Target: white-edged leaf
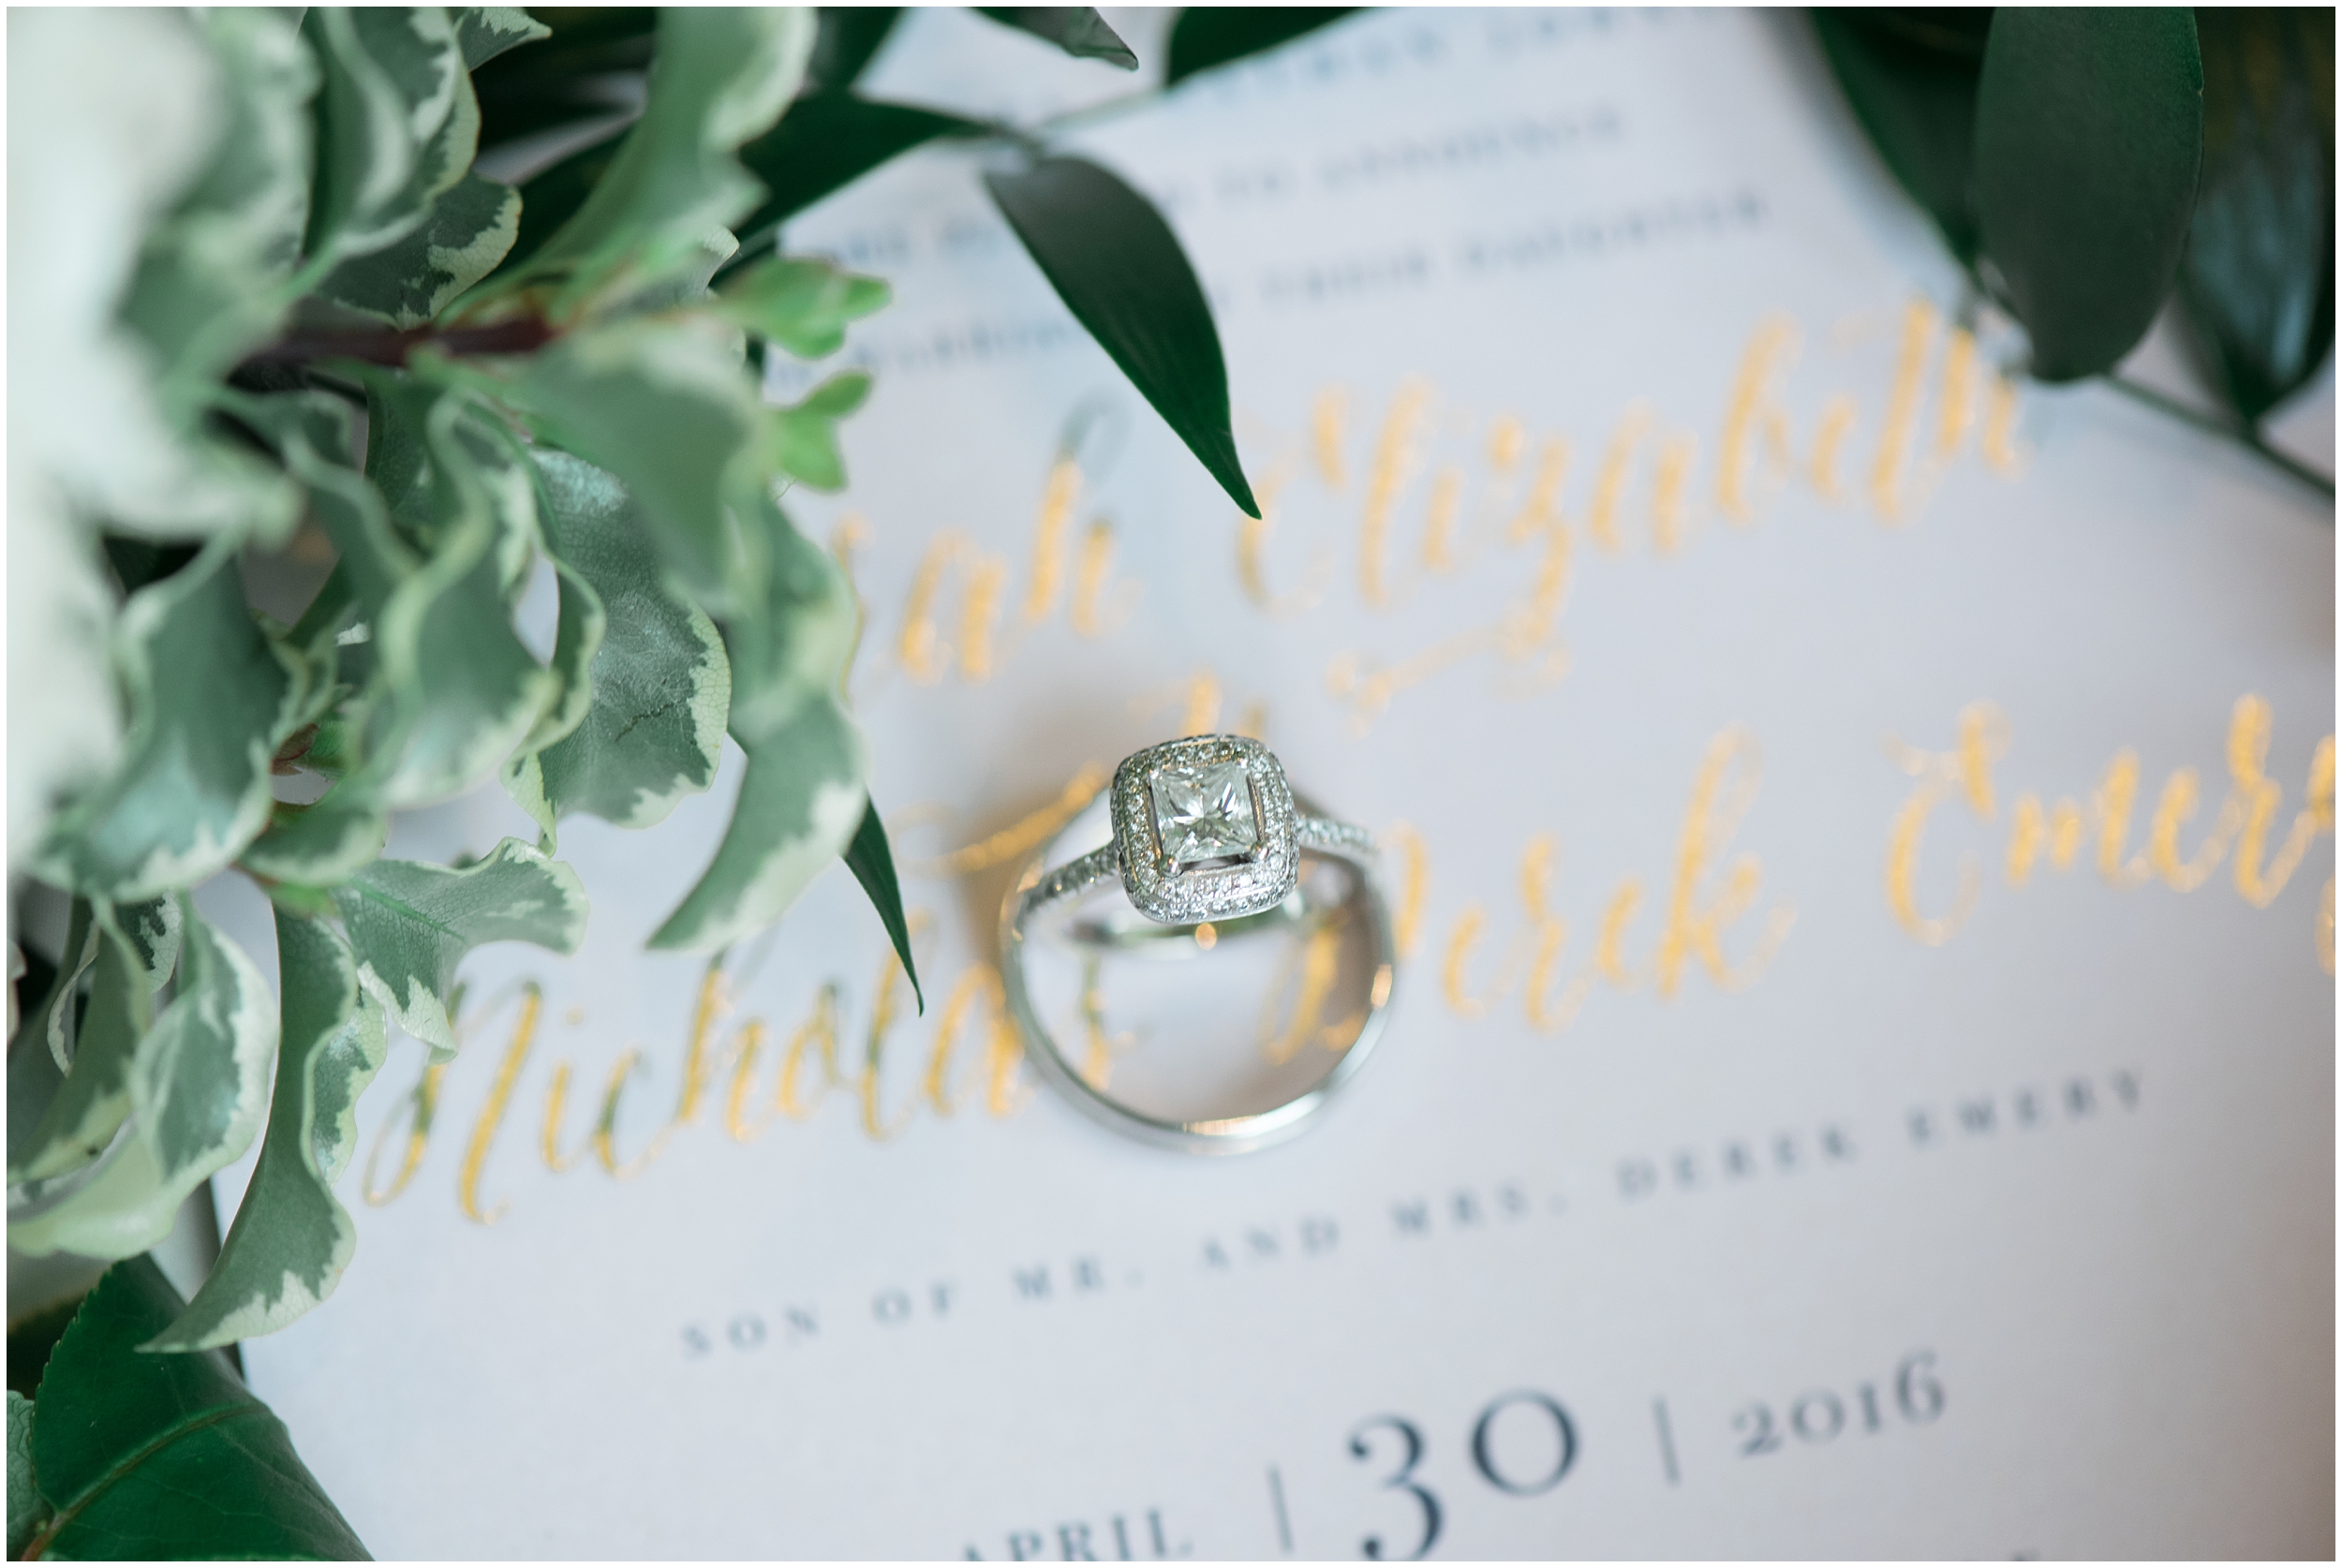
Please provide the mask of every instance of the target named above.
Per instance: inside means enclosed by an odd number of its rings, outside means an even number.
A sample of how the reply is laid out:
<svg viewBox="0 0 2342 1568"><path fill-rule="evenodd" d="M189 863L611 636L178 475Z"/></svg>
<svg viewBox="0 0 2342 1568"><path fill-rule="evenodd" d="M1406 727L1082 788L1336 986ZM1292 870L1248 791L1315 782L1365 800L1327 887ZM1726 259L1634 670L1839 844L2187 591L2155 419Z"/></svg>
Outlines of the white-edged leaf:
<svg viewBox="0 0 2342 1568"><path fill-rule="evenodd" d="M513 46L551 37L550 29L533 19L521 7L460 7L451 8L467 70L474 70Z"/></svg>
<svg viewBox="0 0 2342 1568"><path fill-rule="evenodd" d="M330 887L378 857L388 838L388 813L337 789L305 810L287 811L282 806L269 829L245 849L238 864L259 877L311 887Z"/></svg>
<svg viewBox="0 0 2342 1568"><path fill-rule="evenodd" d="M586 895L574 870L517 839L507 838L484 859L462 869L398 860L378 860L333 892L358 962L361 984L388 1010L391 1021L445 1058L457 1047L444 1002L464 955L488 940L524 940L560 954L573 953L584 933L587 912Z"/></svg>
<svg viewBox="0 0 2342 1568"><path fill-rule="evenodd" d="M853 836L867 803L862 739L834 698L809 703L773 734L752 745L743 742L748 764L728 829L706 873L648 942L653 949L703 951L721 948L761 930L779 918L814 877L838 859Z"/></svg>
<svg viewBox="0 0 2342 1568"><path fill-rule="evenodd" d="M176 573L130 596L116 629L115 655L131 717L122 758L109 777L74 798L56 817L33 863L47 880L73 891L131 901L193 884L227 866L266 824L272 803L271 762L306 699L307 666L270 643L246 611L232 542L222 539Z"/></svg>
<svg viewBox="0 0 2342 1568"><path fill-rule="evenodd" d="M77 1032L69 1068L22 1151L10 1148L9 1183L48 1182L88 1166L105 1152L131 1111L130 1075L137 1049L152 1026L154 992L140 954L100 910L92 923L96 950L88 1007Z"/></svg>
<svg viewBox="0 0 2342 1568"><path fill-rule="evenodd" d="M305 244L313 264L320 266L384 248L422 225L437 194L452 186L469 168L477 140L478 111L453 24L443 7L317 7L308 8L302 25L322 68L313 205Z"/></svg>
<svg viewBox="0 0 2342 1568"><path fill-rule="evenodd" d="M763 189L734 156L737 148L777 121L797 93L817 32L811 7L674 7L660 13L656 62L645 111L584 204L547 242L524 270L529 278L558 277L556 314L570 315L599 295L623 297L706 254L712 234L727 229L753 207Z"/></svg>
<svg viewBox="0 0 2342 1568"><path fill-rule="evenodd" d="M567 731L511 771L507 785L550 834L558 817L578 810L634 829L661 821L682 798L708 789L717 771L731 698L730 666L718 629L706 614L666 586L640 510L616 478L569 453L543 451L535 456L548 506L547 530L564 572L562 637L568 638L572 579L581 607L589 594L602 627L593 640L586 706Z"/></svg>
<svg viewBox="0 0 2342 1568"><path fill-rule="evenodd" d="M7 1395L7 1552L12 1561L20 1556L52 1513L37 1487L33 1457L34 1404L11 1388Z"/></svg>
<svg viewBox="0 0 2342 1568"><path fill-rule="evenodd" d="M387 1049L387 1030L379 1004L362 995L350 947L328 923L278 909L275 919L280 963L283 1034L266 1133L245 1197L211 1273L178 1319L141 1348L162 1352L208 1348L283 1328L331 1294L356 1247L356 1225L333 1194L332 1183L347 1162L356 1136L355 1102L379 1070Z"/></svg>
<svg viewBox="0 0 2342 1568"><path fill-rule="evenodd" d="M318 291L335 302L405 331L430 323L458 296L493 271L511 249L518 233L521 196L513 187L467 172L459 182L435 199L425 221L407 236L378 251L348 259L338 265Z"/></svg>
<svg viewBox="0 0 2342 1568"><path fill-rule="evenodd" d="M245 1152L260 1125L266 1109L269 1063L277 1043L277 1012L266 983L245 954L189 912L185 913L181 982L171 1001L139 1043L128 1074L131 1122L126 1137L84 1186L7 1227L10 1246L36 1257L63 1250L94 1258L124 1258L149 1250L170 1234L181 1206L198 1184Z"/></svg>

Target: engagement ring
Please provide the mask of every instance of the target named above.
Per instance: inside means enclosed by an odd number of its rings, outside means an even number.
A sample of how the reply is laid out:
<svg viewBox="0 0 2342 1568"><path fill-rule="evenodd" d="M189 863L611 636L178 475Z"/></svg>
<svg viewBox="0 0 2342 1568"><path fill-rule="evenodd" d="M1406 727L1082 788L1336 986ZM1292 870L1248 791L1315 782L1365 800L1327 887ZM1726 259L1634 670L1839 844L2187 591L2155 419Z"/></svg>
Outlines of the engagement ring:
<svg viewBox="0 0 2342 1568"><path fill-rule="evenodd" d="M1371 834L1322 815L1291 789L1278 758L1255 739L1208 734L1159 744L1124 759L1106 791L1105 822L1095 802L1044 846L1006 897L1001 913L1002 972L1009 1007L1039 1072L1094 1120L1145 1142L1197 1152L1242 1152L1282 1140L1306 1127L1367 1061L1390 1002L1397 956ZM1226 1018L1208 1029L1215 1044L1189 1053L1201 1069L1184 1077L1155 1050L1153 1105L1123 1087L1108 1093L1114 1038L1101 1020L1099 969L1108 955L1153 960L1223 954L1234 943L1259 951L1273 935L1286 938L1284 956L1248 971L1267 996L1272 1024L1238 1026ZM1075 1013L1090 1044L1076 1067L1034 1001L1032 938L1044 934L1081 966ZM1209 1012L1215 987L1191 984L1165 999ZM1060 863L1060 855L1111 829L1107 842ZM1357 1005L1341 1011L1344 976ZM1201 1095L1228 1104L1179 1105ZM1104 897L1116 883L1128 904Z"/></svg>

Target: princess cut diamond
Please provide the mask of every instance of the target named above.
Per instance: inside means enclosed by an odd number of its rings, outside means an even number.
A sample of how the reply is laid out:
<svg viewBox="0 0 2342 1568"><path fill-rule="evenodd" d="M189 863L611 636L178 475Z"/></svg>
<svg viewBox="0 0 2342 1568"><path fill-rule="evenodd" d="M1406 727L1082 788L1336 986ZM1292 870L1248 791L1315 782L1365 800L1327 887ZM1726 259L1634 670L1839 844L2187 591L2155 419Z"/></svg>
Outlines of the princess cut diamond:
<svg viewBox="0 0 2342 1568"><path fill-rule="evenodd" d="M1248 771L1240 760L1169 767L1152 782L1152 804L1158 841L1168 859L1180 867L1242 857L1259 842L1259 824L1254 807Z"/></svg>

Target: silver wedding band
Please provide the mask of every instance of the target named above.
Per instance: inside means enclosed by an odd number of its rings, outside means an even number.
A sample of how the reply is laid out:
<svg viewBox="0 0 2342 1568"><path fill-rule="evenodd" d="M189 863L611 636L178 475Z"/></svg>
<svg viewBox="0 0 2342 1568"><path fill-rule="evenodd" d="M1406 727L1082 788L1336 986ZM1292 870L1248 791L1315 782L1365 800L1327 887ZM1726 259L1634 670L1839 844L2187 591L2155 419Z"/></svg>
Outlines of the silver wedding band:
<svg viewBox="0 0 2342 1568"><path fill-rule="evenodd" d="M1320 814L1292 791L1273 752L1250 737L1211 734L1164 743L1126 757L1111 782L1113 838L1105 845L1060 862L1070 825L1040 849L1004 899L1000 933L1007 1007L1041 1075L1092 1120L1146 1144L1196 1153L1239 1153L1280 1143L1311 1126L1368 1061L1383 1029L1396 978L1395 941L1371 834ZM1291 927L1314 914L1312 890L1300 874L1308 860L1332 863L1349 883L1341 905L1362 905L1371 963L1365 1007L1357 1031L1320 1079L1284 1102L1243 1114L1183 1120L1149 1115L1096 1087L1069 1061L1032 1002L1026 975L1027 943L1045 930L1071 947L1147 956L1187 957L1224 940ZM1071 917L1060 923L1041 920L1060 911ZM1111 899L1112 882L1129 904Z"/></svg>

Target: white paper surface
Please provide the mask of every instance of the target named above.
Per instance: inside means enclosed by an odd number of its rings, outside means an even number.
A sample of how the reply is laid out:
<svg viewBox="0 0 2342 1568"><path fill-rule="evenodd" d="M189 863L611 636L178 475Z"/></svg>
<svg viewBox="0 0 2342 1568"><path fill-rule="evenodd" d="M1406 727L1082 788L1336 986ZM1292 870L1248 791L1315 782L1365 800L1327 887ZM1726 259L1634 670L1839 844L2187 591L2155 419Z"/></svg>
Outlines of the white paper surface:
<svg viewBox="0 0 2342 1568"><path fill-rule="evenodd" d="M405 1043L363 1109L358 1258L327 1308L244 1351L255 1384L378 1556L1070 1557L1406 1557L1438 1518L1431 1555L2331 1556L2334 1512L2332 806L2263 908L2238 892L2235 848L2190 892L2170 887L2149 851L2167 779L2194 768L2202 802L2175 837L2179 880L2229 797L2239 699L2266 703L2273 807L2247 884L2280 857L2334 710L2332 509L2259 465L2097 389L2026 390L1995 423L1989 333L1966 397L1947 361L1953 270L1860 142L1794 17L1379 13L1094 127L1079 143L1164 200L1216 303L1246 466L1275 522L1249 566L1235 510L1075 326L987 206L967 152L923 152L808 215L788 238L889 278L897 302L849 346L878 389L846 431L850 493L791 502L808 533L848 527L867 616L852 695L907 868L1027 820L1079 773L1199 722L1256 723L1301 788L1391 839L1394 898L1418 910L1383 1054L1318 1131L1268 1154L1206 1162L1118 1142L1018 1075L992 1114L983 1010L963 1011L949 1119L921 1095L947 1000L982 992L1004 869L908 879L928 1003L869 1043L885 939L842 867L731 969L694 1117L676 1125L701 967L639 950L713 849L737 773L647 834L563 825L596 907L579 956L491 949L467 967L472 1028L402 1187L421 1053ZM962 14L917 14L865 84L876 96L1038 114L1123 82ZM766 1128L775 1065L833 984L842 1085ZM493 791L402 827L406 853L479 851L526 824ZM2007 877L2021 795L2083 813L2070 867ZM1083 467L1058 553L1035 548L1045 487L1062 444ZM2110 838L2109 764L2136 756L2136 804ZM637 1051L604 1152L590 1142L611 1070ZM770 1031L728 1131L739 1028ZM1967 863L1974 906L1940 944L1916 934L1957 906ZM521 979L542 986L536 1031L514 1050ZM1920 830L1897 915L1897 823ZM546 1159L547 1091L567 1072L566 1106ZM1553 440L1569 455L1541 505L1536 480Z"/></svg>

